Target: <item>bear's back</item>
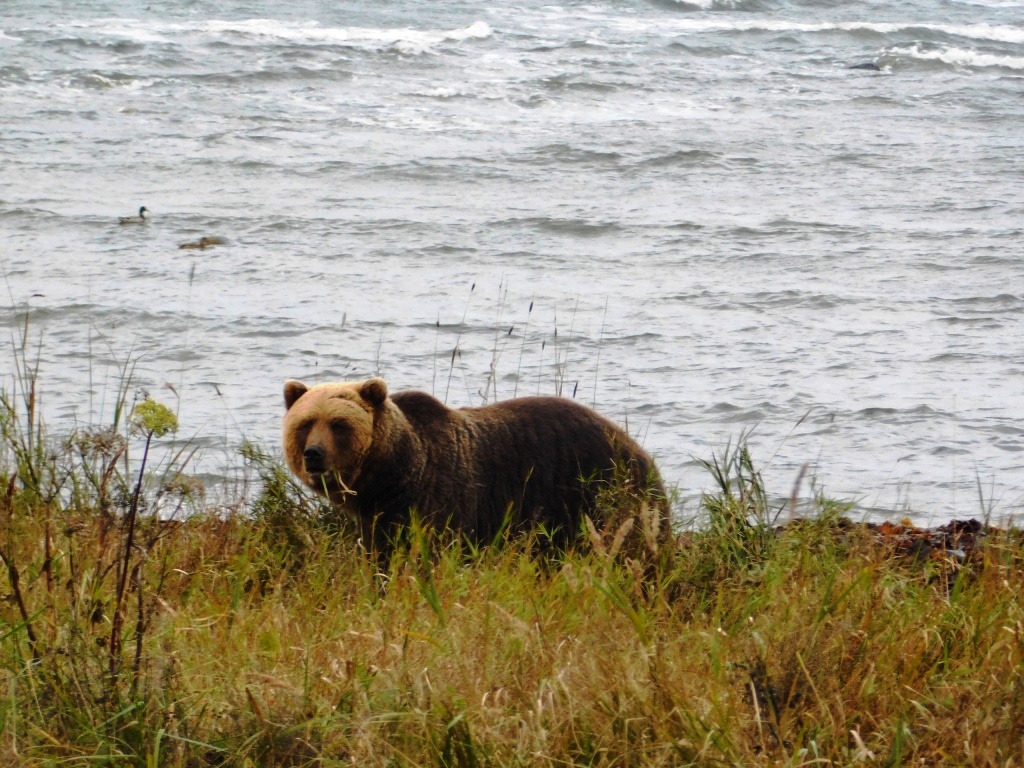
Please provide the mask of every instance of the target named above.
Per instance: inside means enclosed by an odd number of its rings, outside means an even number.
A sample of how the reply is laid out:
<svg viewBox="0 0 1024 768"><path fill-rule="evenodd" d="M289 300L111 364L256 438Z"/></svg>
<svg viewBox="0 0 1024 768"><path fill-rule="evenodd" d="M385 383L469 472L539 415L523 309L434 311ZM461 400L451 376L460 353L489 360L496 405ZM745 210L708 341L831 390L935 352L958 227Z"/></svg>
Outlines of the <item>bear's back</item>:
<svg viewBox="0 0 1024 768"><path fill-rule="evenodd" d="M399 517L413 507L437 523L446 523L476 541L489 541L501 528L508 512L514 529L523 530L541 525L563 544L570 542L579 529L584 514L595 516L597 494L610 483L621 482L639 492L649 491L662 499L664 494L652 459L623 429L591 409L567 398L538 396L509 399L492 404L452 409L424 391L392 392L391 401L405 418L417 446L393 471L408 473L409 482L390 513Z"/></svg>

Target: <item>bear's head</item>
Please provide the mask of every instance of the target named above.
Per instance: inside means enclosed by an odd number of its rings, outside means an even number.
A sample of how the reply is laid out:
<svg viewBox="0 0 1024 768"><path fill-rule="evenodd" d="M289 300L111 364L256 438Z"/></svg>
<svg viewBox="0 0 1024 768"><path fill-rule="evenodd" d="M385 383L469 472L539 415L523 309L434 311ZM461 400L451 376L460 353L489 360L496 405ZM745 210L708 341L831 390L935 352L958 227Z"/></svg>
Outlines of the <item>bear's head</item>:
<svg viewBox="0 0 1024 768"><path fill-rule="evenodd" d="M375 377L361 382L324 383L310 387L300 381L288 380L284 388L286 411L283 421L283 440L285 457L291 469L307 486L341 504L362 472L364 461L373 442L375 422L387 402L388 389L383 379Z"/></svg>

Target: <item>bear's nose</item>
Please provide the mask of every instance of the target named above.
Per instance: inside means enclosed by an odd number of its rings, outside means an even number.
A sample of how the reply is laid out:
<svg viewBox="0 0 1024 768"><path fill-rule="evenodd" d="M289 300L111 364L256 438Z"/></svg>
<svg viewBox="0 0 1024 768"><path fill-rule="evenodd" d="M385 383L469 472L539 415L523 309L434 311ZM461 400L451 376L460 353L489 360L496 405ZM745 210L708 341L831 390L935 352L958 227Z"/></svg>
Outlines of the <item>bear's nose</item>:
<svg viewBox="0 0 1024 768"><path fill-rule="evenodd" d="M325 470L325 466L326 450L321 446L310 446L304 450L303 455L306 471L311 474L322 474Z"/></svg>

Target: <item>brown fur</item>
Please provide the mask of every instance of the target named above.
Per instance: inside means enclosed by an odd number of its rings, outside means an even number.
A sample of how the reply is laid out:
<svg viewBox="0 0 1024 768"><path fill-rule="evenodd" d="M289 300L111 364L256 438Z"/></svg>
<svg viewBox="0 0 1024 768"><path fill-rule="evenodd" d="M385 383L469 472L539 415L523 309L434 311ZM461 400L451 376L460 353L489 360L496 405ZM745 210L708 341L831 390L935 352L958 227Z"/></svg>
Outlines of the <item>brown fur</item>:
<svg viewBox="0 0 1024 768"><path fill-rule="evenodd" d="M360 524L365 544L384 552L398 528L408 523L413 510L427 526L439 530L449 527L476 543L490 543L508 522L512 533L543 526L561 548L575 540L586 514L600 530L604 522L594 498L613 481L624 485L628 492L653 503L660 518L661 537L669 536L667 501L652 458L619 427L588 408L562 397L524 397L481 407L451 409L424 392L398 392L389 397L386 383L378 377L366 381L323 384L309 387L292 379L285 384L284 452L291 469L304 483L354 515Z"/></svg>

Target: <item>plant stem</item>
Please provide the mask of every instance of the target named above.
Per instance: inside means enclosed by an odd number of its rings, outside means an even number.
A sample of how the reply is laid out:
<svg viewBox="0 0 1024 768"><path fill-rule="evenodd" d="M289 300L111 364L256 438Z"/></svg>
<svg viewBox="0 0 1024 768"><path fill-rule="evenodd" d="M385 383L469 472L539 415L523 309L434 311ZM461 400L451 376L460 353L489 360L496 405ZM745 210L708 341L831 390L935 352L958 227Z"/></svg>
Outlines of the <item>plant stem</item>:
<svg viewBox="0 0 1024 768"><path fill-rule="evenodd" d="M151 430L147 436L138 478L128 515L128 527L124 553L119 575L111 632L109 649L110 653L110 673L112 680L116 680L119 670L119 660L124 619L123 599L127 581L139 501L145 468L153 433Z"/></svg>

